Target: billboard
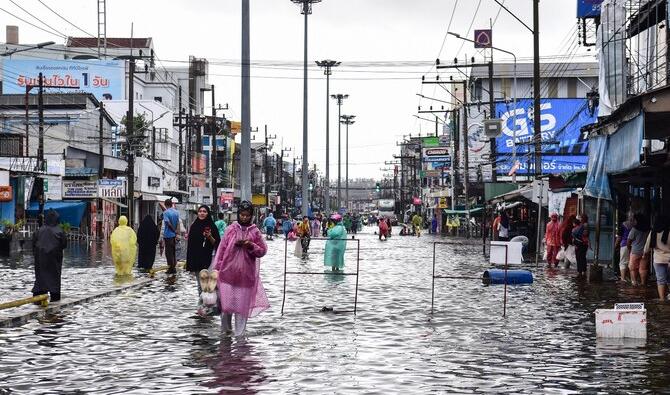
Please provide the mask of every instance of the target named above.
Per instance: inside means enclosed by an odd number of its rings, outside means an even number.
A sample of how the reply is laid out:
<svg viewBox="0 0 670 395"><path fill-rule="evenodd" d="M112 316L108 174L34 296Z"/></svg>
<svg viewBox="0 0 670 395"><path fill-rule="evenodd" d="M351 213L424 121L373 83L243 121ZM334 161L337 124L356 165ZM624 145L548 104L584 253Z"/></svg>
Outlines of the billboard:
<svg viewBox="0 0 670 395"><path fill-rule="evenodd" d="M601 4L604 0L577 0L577 18L594 18L600 16Z"/></svg>
<svg viewBox="0 0 670 395"><path fill-rule="evenodd" d="M588 140L580 131L582 126L596 122L597 109L593 114L589 111L586 99L541 99L542 164L542 173L549 174L555 174L585 171L588 160ZM529 166L534 173L534 161L532 153L534 149L532 144L533 132L533 99L525 99L517 101L516 118L512 103L496 103L496 115L503 120L502 135L496 139L497 157L498 164L496 169L498 174L508 174L513 165L512 155L515 149L520 168L515 174L527 174ZM516 129L516 144L514 140L515 134Z"/></svg>
<svg viewBox="0 0 670 395"><path fill-rule="evenodd" d="M125 62L115 60L21 60L3 59L3 94L25 94L26 85L38 85L40 71L43 75L43 84L49 93L59 92L60 87L62 92L71 93L79 91L94 94L97 99L113 100L123 100L125 92ZM35 95L38 91L34 89L30 92Z"/></svg>

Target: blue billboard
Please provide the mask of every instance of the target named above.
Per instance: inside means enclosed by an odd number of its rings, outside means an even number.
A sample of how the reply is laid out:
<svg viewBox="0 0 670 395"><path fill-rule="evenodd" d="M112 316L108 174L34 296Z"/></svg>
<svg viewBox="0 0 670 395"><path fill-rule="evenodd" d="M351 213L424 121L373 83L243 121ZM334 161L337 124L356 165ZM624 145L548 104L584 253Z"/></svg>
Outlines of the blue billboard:
<svg viewBox="0 0 670 395"><path fill-rule="evenodd" d="M582 126L596 122L597 108L592 114L588 107L587 99L541 99L542 166L542 174L555 174L585 171L588 161L588 139L580 131ZM534 174L533 117L533 99L523 99L516 102L516 118L513 103L496 103L496 109L497 117L503 121L502 135L496 139L497 159L497 173L507 175L514 165L513 152L516 151L516 159L519 163L516 174L526 174L529 168Z"/></svg>
<svg viewBox="0 0 670 395"><path fill-rule="evenodd" d="M40 71L43 75L43 84L49 93L60 92L80 92L93 93L98 99L113 100L123 100L125 95L125 62L115 60L18 60L4 59L2 63L3 75L3 94L25 94L26 85L37 85ZM38 91L34 89L30 92L35 95Z"/></svg>
<svg viewBox="0 0 670 395"><path fill-rule="evenodd" d="M577 0L577 18L594 18L600 16L601 6L602 0Z"/></svg>

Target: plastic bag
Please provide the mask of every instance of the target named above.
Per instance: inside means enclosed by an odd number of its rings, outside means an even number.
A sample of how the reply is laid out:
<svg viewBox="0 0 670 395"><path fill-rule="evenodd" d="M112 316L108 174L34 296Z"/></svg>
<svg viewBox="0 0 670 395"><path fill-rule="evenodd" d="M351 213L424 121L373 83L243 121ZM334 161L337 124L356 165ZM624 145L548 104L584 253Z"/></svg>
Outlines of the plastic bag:
<svg viewBox="0 0 670 395"><path fill-rule="evenodd" d="M558 251L556 258L557 260L561 261L565 259L565 251L564 247L560 247L562 248Z"/></svg>
<svg viewBox="0 0 670 395"><path fill-rule="evenodd" d="M547 261L548 257L548 250L545 246L543 253L543 258L542 256L543 261Z"/></svg>
<svg viewBox="0 0 670 395"><path fill-rule="evenodd" d="M296 241L295 244L294 255L299 258L302 258L303 252L301 243L298 241Z"/></svg>
<svg viewBox="0 0 670 395"><path fill-rule="evenodd" d="M577 262L575 246L571 245L569 245L564 254L565 256L565 260L570 263L575 263Z"/></svg>

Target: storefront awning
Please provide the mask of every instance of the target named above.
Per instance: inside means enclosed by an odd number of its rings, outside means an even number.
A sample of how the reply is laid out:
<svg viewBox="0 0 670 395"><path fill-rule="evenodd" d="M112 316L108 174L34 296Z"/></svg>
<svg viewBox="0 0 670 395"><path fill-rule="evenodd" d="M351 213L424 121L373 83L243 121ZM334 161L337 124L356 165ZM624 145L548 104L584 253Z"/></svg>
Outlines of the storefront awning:
<svg viewBox="0 0 670 395"><path fill-rule="evenodd" d="M533 186L529 185L500 195L495 197L490 200L493 204L512 200L517 199L523 198L527 200L532 200L533 196Z"/></svg>
<svg viewBox="0 0 670 395"><path fill-rule="evenodd" d="M49 201L45 202L44 210L45 212L51 209L55 210L59 215L60 223L67 223L73 227L80 227L82 219L86 210L87 202L81 201L69 201ZM32 200L26 212L29 217L38 217L39 207L38 202Z"/></svg>
<svg viewBox="0 0 670 395"><path fill-rule="evenodd" d="M639 167L644 133L644 114L640 114L631 120L622 124L613 134L606 136L597 136L589 139L589 158L586 183L584 190L584 195L611 200L611 194L608 175L627 171Z"/></svg>
<svg viewBox="0 0 670 395"><path fill-rule="evenodd" d="M482 211L485 208L481 207L477 207L479 208L475 208L468 210L459 210L443 209L443 213L447 215L463 215L475 213Z"/></svg>

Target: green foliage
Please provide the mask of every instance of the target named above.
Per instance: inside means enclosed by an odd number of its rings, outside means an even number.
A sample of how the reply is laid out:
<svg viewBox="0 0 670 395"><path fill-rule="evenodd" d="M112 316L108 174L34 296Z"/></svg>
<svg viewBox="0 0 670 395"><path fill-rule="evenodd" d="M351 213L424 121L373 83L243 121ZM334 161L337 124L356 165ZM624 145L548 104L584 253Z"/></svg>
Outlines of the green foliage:
<svg viewBox="0 0 670 395"><path fill-rule="evenodd" d="M146 120L144 115L143 114L141 115L135 115L133 118L133 126L134 133L136 133L140 134L146 130L148 130L151 126L147 120ZM127 116L123 116L121 123L125 126L127 127Z"/></svg>
<svg viewBox="0 0 670 395"><path fill-rule="evenodd" d="M61 228L65 233L69 233L71 230L71 224L70 224L66 222L64 223L60 223L59 225Z"/></svg>

